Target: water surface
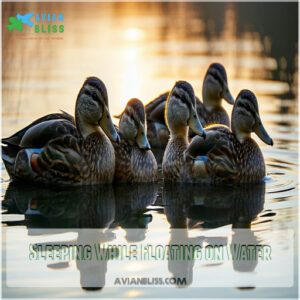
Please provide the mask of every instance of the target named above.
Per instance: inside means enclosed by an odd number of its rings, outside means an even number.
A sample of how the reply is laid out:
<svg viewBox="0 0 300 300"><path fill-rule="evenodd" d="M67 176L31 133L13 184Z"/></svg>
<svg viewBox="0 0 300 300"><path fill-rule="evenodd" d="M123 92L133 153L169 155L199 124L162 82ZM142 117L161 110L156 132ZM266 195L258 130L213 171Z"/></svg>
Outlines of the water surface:
<svg viewBox="0 0 300 300"><path fill-rule="evenodd" d="M8 17L20 12L63 12L65 16L65 32L56 39L45 40L30 32L11 34L4 30L3 35L4 46L3 50L2 129L3 136L8 136L37 117L61 109L72 114L78 90L87 76L96 75L104 81L108 89L110 110L114 114L119 114L130 97L137 97L145 103L172 87L176 80L184 79L190 82L200 97L203 77L210 62L221 62L226 68L232 94L236 96L241 89L246 88L253 90L258 98L262 120L274 142L274 147L266 146L255 137L263 152L267 167L267 178L262 186L239 189L224 189L216 190L187 186L168 186L160 182L154 185L125 185L79 191L65 191L10 185L8 176L2 163L3 226L15 229L14 249L18 249L18 240L30 240L36 229L41 229L40 235L43 239L43 228L89 228L105 228L105 239L121 238L128 243L151 241L151 236L158 230L162 240L172 241L174 228L181 228L189 234L206 235L207 230L213 235L218 228L251 228L254 237L262 242L278 241L278 247L285 248L285 239L278 235L278 229L291 229L297 231L298 219L298 105L297 92L298 68L297 64L298 10L297 3L109 3L68 3L62 4L4 3L2 23L6 24ZM83 290L79 275L86 274L83 267L71 263L60 266L49 266L51 273L44 271L45 279L50 281L52 277L64 278L64 270L70 270L69 276L76 284L78 288L10 288L3 285L4 295L8 297L234 297L297 297L297 268L295 267L295 283L292 287L279 289L242 286L227 288L197 288L192 286L199 278L197 265L180 266L176 265L162 265L162 272L171 275L180 270L185 271L191 279L191 287L180 289L175 287L147 289L143 288L114 288L108 287L95 291ZM100 268L106 274L129 268L126 264L114 265L110 262ZM20 276L30 277L30 271L24 267L21 260L16 270ZM220 269L231 270L232 266L213 265L213 273ZM4 258L11 251L3 247ZM224 102L224 107L231 113L231 107ZM298 255L293 263L297 267ZM149 275L153 270L149 266ZM93 272L87 267L86 272ZM298 249L295 242L294 251Z"/></svg>

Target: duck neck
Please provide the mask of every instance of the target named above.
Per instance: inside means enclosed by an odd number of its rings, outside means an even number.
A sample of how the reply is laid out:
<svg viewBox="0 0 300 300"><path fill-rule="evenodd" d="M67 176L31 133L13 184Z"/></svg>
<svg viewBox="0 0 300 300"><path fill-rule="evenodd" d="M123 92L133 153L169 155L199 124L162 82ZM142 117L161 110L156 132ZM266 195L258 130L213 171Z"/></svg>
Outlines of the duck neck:
<svg viewBox="0 0 300 300"><path fill-rule="evenodd" d="M221 102L222 100L219 96L219 95L211 93L205 86L203 86L202 95L203 103L206 109L210 112L215 109L221 106Z"/></svg>
<svg viewBox="0 0 300 300"><path fill-rule="evenodd" d="M101 133L101 130L99 126L95 124L91 124L85 121L78 112L77 110L75 113L75 120L77 129L81 136L85 139L91 134L95 132Z"/></svg>
<svg viewBox="0 0 300 300"><path fill-rule="evenodd" d="M234 121L234 119L232 119L231 130L234 135L241 144L245 142L245 140L251 138L251 132L248 132L240 130L236 125Z"/></svg>
<svg viewBox="0 0 300 300"><path fill-rule="evenodd" d="M171 138L174 139L181 139L188 140L188 127L186 126L184 127L176 128L176 130L171 130Z"/></svg>
<svg viewBox="0 0 300 300"><path fill-rule="evenodd" d="M119 123L119 131L121 139L122 140L126 141L130 146L134 146L135 144L135 140L133 136L132 138L133 133L128 130L128 126L124 121L123 123L123 119L121 119Z"/></svg>
<svg viewBox="0 0 300 300"><path fill-rule="evenodd" d="M233 132L235 136L237 139L241 144L245 142L245 140L251 138L251 134L249 133L241 132L237 131L239 132Z"/></svg>

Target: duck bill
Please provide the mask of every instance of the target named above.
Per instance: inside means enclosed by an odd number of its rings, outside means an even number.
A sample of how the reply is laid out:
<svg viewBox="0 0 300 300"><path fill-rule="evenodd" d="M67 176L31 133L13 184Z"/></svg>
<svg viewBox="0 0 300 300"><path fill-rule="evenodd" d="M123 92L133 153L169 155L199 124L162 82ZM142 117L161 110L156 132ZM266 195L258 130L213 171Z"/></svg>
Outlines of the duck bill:
<svg viewBox="0 0 300 300"><path fill-rule="evenodd" d="M100 121L99 120L99 125L103 130L110 140L114 142L119 142L119 136L113 123L107 107L106 108L105 106L103 115Z"/></svg>
<svg viewBox="0 0 300 300"><path fill-rule="evenodd" d="M267 132L264 127L260 120L258 121L254 127L253 130L260 139L265 143L269 145L273 146L273 141L272 139Z"/></svg>
<svg viewBox="0 0 300 300"><path fill-rule="evenodd" d="M227 88L223 94L223 99L228 103L231 105L233 105L235 101L231 93L228 88Z"/></svg>
<svg viewBox="0 0 300 300"><path fill-rule="evenodd" d="M197 115L195 111L190 118L188 122L188 125L194 133L205 138L206 134L205 131L202 126L200 122L198 117L191 117L194 115L198 116Z"/></svg>
<svg viewBox="0 0 300 300"><path fill-rule="evenodd" d="M151 147L148 140L146 135L144 126L141 126L138 131L137 137L136 138L136 142L139 148L143 150L150 150L151 148Z"/></svg>

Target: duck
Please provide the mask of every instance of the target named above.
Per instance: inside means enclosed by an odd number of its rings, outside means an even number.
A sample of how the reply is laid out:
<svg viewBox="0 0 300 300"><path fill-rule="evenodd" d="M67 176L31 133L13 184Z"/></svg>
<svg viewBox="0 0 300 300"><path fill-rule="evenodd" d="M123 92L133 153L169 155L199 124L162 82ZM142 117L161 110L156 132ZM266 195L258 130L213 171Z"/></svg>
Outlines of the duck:
<svg viewBox="0 0 300 300"><path fill-rule="evenodd" d="M252 91L244 89L240 91L236 99L233 109L231 119L231 129L226 126L217 124L206 127L206 140L200 137L194 137L184 154L187 161L193 160L194 181L198 182L206 182L214 184L257 184L262 183L266 174L266 168L264 158L261 150L259 146L251 136L253 132L267 145L273 146L273 141L267 132L261 120L259 112L258 101L255 95Z"/></svg>
<svg viewBox="0 0 300 300"><path fill-rule="evenodd" d="M9 175L12 180L33 182L34 183L58 186L89 185L93 184L112 183L115 170L115 155L112 142L119 142L119 136L113 124L108 105L108 94L104 83L98 77L88 77L84 82L77 97L75 108L75 118L65 112L47 115L38 119L8 138L2 139L2 159Z"/></svg>
<svg viewBox="0 0 300 300"><path fill-rule="evenodd" d="M218 63L212 63L208 68L205 75L202 90L202 96L203 102L196 96L196 109L201 123L203 127L213 124L223 124L230 127L230 120L226 111L222 106L222 98L229 104L234 105L234 99L229 89L226 70L222 64ZM165 92L147 104L146 108L148 132L148 138L152 147L160 148L164 148L167 144L169 136L169 132L165 122L164 111L165 106L169 93L170 92ZM194 135L192 131L188 132L192 138Z"/></svg>
<svg viewBox="0 0 300 300"><path fill-rule="evenodd" d="M116 182L152 182L157 180L157 172L158 168L157 163L148 140L147 137L145 110L143 103L139 99L133 98L128 101L125 109L119 117L119 129L120 143L113 143L115 151L116 161L115 175L114 178Z"/></svg>
<svg viewBox="0 0 300 300"><path fill-rule="evenodd" d="M193 173L193 165L190 161L186 160L184 154L189 145L188 136L188 129L190 128L196 134L205 138L206 133L201 124L196 111L196 102L193 88L187 81L177 81L169 94L165 108L165 117L167 126L170 133L170 137L163 156L162 165L164 181L187 182L191 181Z"/></svg>

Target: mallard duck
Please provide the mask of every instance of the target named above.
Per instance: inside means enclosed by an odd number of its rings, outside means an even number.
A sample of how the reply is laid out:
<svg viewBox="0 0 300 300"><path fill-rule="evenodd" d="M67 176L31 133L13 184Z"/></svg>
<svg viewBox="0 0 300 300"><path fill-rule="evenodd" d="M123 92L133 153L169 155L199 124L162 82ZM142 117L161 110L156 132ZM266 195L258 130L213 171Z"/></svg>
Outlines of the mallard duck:
<svg viewBox="0 0 300 300"><path fill-rule="evenodd" d="M190 157L193 161L194 181L208 182L213 183L258 183L262 181L266 174L264 158L262 153L258 145L251 137L252 132L256 133L261 140L268 145L273 145L273 141L266 131L260 118L258 104L256 96L250 90L242 90L237 97L232 113L231 124L231 130L227 127L223 125L212 125L206 128L207 134L206 140L200 137L195 137L184 154L188 161Z"/></svg>
<svg viewBox="0 0 300 300"><path fill-rule="evenodd" d="M86 185L112 182L115 169L115 158L114 149L109 138L115 142L119 140L118 134L112 122L108 107L108 98L106 88L103 82L95 77L89 77L85 81L77 97L75 112L75 120L67 113L47 115L35 121L9 138L2 139L2 159L11 178L23 181L27 180L39 183L59 185Z"/></svg>
<svg viewBox="0 0 300 300"><path fill-rule="evenodd" d="M229 91L226 71L222 64L216 63L212 63L209 67L204 78L202 92L203 104L196 96L196 109L201 123L204 127L215 123L229 126L230 122L228 114L222 106L222 99L226 100L229 104L234 105L234 99ZM165 106L169 92L166 92L155 99L146 105L147 122L148 130L148 136L151 146L164 148L168 142L169 132L165 122L164 113ZM191 137L195 136L190 132Z"/></svg>
<svg viewBox="0 0 300 300"><path fill-rule="evenodd" d="M163 159L162 166L164 178L167 181L190 181L192 173L192 164L184 159L184 153L189 144L188 139L188 129L191 128L194 132L194 133L205 137L205 132L200 122L196 111L194 90L188 82L184 81L177 81L175 84L169 95L166 105L165 112L166 123L170 132L170 138L166 147Z"/></svg>
<svg viewBox="0 0 300 300"><path fill-rule="evenodd" d="M120 116L119 127L120 143L113 143L116 155L116 161L115 180L123 182L146 182L155 181L157 178L157 162L151 150L147 137L145 121L145 112L143 103L137 99L131 99L127 104L125 110Z"/></svg>

